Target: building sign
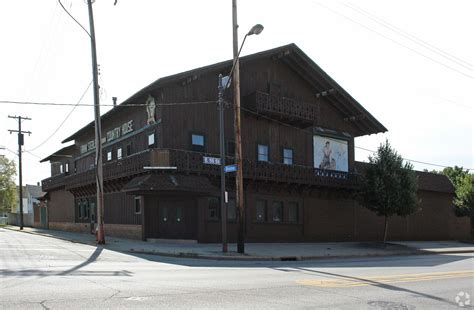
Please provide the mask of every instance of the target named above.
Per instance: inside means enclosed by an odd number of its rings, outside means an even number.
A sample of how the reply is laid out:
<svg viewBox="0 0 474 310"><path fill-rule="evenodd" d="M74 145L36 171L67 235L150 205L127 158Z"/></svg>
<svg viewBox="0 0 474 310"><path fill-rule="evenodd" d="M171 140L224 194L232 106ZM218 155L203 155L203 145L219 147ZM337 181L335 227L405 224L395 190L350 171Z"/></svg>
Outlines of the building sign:
<svg viewBox="0 0 474 310"><path fill-rule="evenodd" d="M119 138L133 131L133 120L131 120L111 130L106 133L106 136L101 138L101 143L104 144L107 142L109 142ZM87 144L81 145L80 150L81 154L95 149L95 140L90 140Z"/></svg>
<svg viewBox="0 0 474 310"><path fill-rule="evenodd" d="M221 164L220 159L221 158L211 157L203 156L203 162L204 164L219 165Z"/></svg>
<svg viewBox="0 0 474 310"><path fill-rule="evenodd" d="M314 135L313 138L314 162L314 166L315 168L332 170L348 172L348 141L316 135Z"/></svg>

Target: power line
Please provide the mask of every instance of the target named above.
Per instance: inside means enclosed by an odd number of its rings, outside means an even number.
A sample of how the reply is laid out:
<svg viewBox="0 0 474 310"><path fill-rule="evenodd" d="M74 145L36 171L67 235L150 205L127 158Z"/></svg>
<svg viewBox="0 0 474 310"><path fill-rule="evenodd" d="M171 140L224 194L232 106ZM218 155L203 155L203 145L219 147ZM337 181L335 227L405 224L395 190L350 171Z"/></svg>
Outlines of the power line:
<svg viewBox="0 0 474 310"><path fill-rule="evenodd" d="M421 52L415 49L397 41L385 35L378 31L373 29L368 26L353 19L321 3L311 1L312 3L320 6L331 12L344 18L382 37L390 41L411 51L444 67L456 72L469 78L474 80L474 77L439 61L434 58L424 54Z"/></svg>
<svg viewBox="0 0 474 310"><path fill-rule="evenodd" d="M472 69L473 65L466 61L447 52L411 34L379 17L354 4L341 3L345 6L352 10L357 11L361 14L366 16L377 23L383 26L417 44L444 58L457 64L461 66L470 71L474 71Z"/></svg>
<svg viewBox="0 0 474 310"><path fill-rule="evenodd" d="M27 105L31 105L54 106L74 106L93 107L95 104L72 104L62 103L44 102L22 101L0 100L0 103L10 104ZM155 106L176 106L191 105L204 104L217 103L216 99L211 101L187 102L181 102L159 103ZM134 107L147 106L147 104L121 104L117 105L109 104L101 104L98 106L109 107Z"/></svg>
<svg viewBox="0 0 474 310"><path fill-rule="evenodd" d="M259 117L278 123L281 125L301 131L312 136L314 135L314 132L291 125L277 120L273 118L269 117L243 107L241 107L241 110L245 111L258 116ZM448 166L437 164L430 163L406 158L403 158L404 160L418 163L427 165L440 167L444 168L448 168L450 166ZM353 146L358 149L359 149L373 153L376 153L376 151L361 147L357 146ZM337 142L340 140L333 139L329 137L326 139ZM474 171L474 169L470 168L464 168L471 171Z"/></svg>
<svg viewBox="0 0 474 310"><path fill-rule="evenodd" d="M34 151L43 145L53 137L59 130L64 124L74 111L75 110L77 106L83 99L90 87L92 83L92 80L88 85L84 92L82 94L77 103L73 107L70 112L69 112L65 118L61 123L53 132L50 136L49 136L37 146L29 150L25 151L26 152Z"/></svg>
<svg viewBox="0 0 474 310"><path fill-rule="evenodd" d="M63 5L61 2L61 0L58 0L58 2L66 13L83 29L87 34L90 38L91 36L91 34L76 20L68 11Z"/></svg>

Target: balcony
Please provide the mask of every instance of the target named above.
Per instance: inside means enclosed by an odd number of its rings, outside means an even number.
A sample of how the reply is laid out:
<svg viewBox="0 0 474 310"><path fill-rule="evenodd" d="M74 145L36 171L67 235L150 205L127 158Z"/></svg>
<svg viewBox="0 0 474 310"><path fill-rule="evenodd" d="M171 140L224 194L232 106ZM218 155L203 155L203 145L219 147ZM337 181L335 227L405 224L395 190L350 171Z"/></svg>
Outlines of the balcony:
<svg viewBox="0 0 474 310"><path fill-rule="evenodd" d="M191 151L168 149L150 149L113 162L105 163L103 167L104 183L118 179L127 178L146 173L153 170L144 169L144 167L176 167L176 172L181 173L199 174L218 177L220 173L220 165L203 164L203 156L219 157L215 154L205 154ZM359 184L359 175L345 172L318 169L310 166L288 165L279 163L259 162L243 160L243 174L245 179L249 180L309 186L357 188ZM43 181L43 190L48 191L63 186L67 189L71 189L86 185L91 185L95 183L95 168L91 170L66 176L61 175L50 178ZM233 158L227 157L227 163L233 163Z"/></svg>
<svg viewBox="0 0 474 310"><path fill-rule="evenodd" d="M252 111L296 126L305 127L312 125L317 116L317 106L314 104L300 102L296 100L283 97L274 96L266 93L258 91L244 98L244 107L249 109Z"/></svg>
<svg viewBox="0 0 474 310"><path fill-rule="evenodd" d="M51 191L51 190L59 188L64 187L64 184L65 174L59 174L43 180L42 183L42 190L46 192L47 191Z"/></svg>

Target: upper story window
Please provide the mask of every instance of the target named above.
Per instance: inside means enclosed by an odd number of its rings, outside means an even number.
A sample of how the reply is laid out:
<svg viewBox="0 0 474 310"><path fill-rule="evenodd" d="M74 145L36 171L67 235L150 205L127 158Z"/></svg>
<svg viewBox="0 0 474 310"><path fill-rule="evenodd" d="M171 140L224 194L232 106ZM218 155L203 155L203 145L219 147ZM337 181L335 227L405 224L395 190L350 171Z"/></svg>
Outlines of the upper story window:
<svg viewBox="0 0 474 310"><path fill-rule="evenodd" d="M107 161L111 161L112 159L112 151L110 150L108 151L107 152Z"/></svg>
<svg viewBox="0 0 474 310"><path fill-rule="evenodd" d="M205 139L204 135L197 134L193 134L191 136L192 151L204 152L205 148Z"/></svg>
<svg viewBox="0 0 474 310"><path fill-rule="evenodd" d="M61 163L59 167L60 169L60 173L61 175L64 171L63 163L62 165Z"/></svg>
<svg viewBox="0 0 474 310"><path fill-rule="evenodd" d="M69 173L69 163L67 163L69 162L65 163L65 172L66 174Z"/></svg>
<svg viewBox="0 0 474 310"><path fill-rule="evenodd" d="M149 134L148 135L148 146L150 147L154 147L155 145L155 134L154 132Z"/></svg>
<svg viewBox="0 0 474 310"><path fill-rule="evenodd" d="M284 148L283 151L283 163L288 165L292 165L293 163L293 150L288 148Z"/></svg>
<svg viewBox="0 0 474 310"><path fill-rule="evenodd" d="M130 156L132 153L132 149L131 144L128 144L126 147L126 156Z"/></svg>
<svg viewBox="0 0 474 310"><path fill-rule="evenodd" d="M118 160L122 159L122 148L121 147L117 149L117 159L120 159Z"/></svg>
<svg viewBox="0 0 474 310"><path fill-rule="evenodd" d="M257 157L258 161L269 161L269 149L267 145L258 144L257 149Z"/></svg>

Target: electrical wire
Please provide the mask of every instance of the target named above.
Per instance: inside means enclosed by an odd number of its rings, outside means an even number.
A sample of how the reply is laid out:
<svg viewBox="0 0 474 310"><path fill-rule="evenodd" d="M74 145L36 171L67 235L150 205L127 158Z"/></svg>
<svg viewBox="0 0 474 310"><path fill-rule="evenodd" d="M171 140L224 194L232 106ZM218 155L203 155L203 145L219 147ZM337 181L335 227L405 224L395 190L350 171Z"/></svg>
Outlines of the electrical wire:
<svg viewBox="0 0 474 310"><path fill-rule="evenodd" d="M424 54L421 52L415 49L397 41L389 37L378 31L373 29L366 25L353 19L352 18L333 9L323 4L318 2L310 1L312 3L320 6L331 12L344 18L362 27L367 30L376 34L390 41L411 51L419 55L440 65L444 67L460 74L470 79L474 79L474 77L448 65L439 61L432 57Z"/></svg>
<svg viewBox="0 0 474 310"><path fill-rule="evenodd" d="M472 72L474 65L439 48L411 34L396 26L358 6L354 4L348 3L341 3L350 9L366 16L377 23L383 26L413 42L450 61L455 63L464 68Z"/></svg>
<svg viewBox="0 0 474 310"><path fill-rule="evenodd" d="M22 101L0 100L0 103L8 104L29 105L57 106L75 106L92 107L96 105L92 104L74 104L62 103L42 102ZM161 103L157 103L156 106L178 106L189 105L204 104L217 103L216 99L211 101L187 102L181 102ZM121 104L117 105L109 104L100 104L97 106L106 107L134 107L147 106L147 104Z"/></svg>
<svg viewBox="0 0 474 310"><path fill-rule="evenodd" d="M63 5L61 2L61 0L58 0L58 2L66 13L83 29L87 34L90 38L91 36L91 34L76 20L68 11Z"/></svg>
<svg viewBox="0 0 474 310"><path fill-rule="evenodd" d="M50 136L49 136L37 146L31 149L26 151L27 152L33 151L37 149L43 145L48 141L55 135L68 119L83 99L89 89L92 84L92 80L88 85L85 90L82 94L78 101L64 119L61 123L53 132Z"/></svg>

